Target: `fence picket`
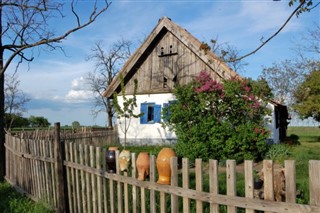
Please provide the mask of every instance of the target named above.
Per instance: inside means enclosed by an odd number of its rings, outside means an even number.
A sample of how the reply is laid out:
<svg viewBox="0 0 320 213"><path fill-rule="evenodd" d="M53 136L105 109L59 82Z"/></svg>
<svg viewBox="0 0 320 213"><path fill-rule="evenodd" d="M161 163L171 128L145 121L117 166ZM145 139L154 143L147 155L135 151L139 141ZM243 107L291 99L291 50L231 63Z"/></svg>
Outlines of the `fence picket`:
<svg viewBox="0 0 320 213"><path fill-rule="evenodd" d="M88 212L87 205L87 197L86 178L86 174L84 170L81 170L81 181L82 201L81 201L83 205L83 212ZM81 165L85 165L85 160L84 162L85 157L84 146L83 144L79 144L80 159L80 163Z"/></svg>
<svg viewBox="0 0 320 213"><path fill-rule="evenodd" d="M119 181L118 180L116 184L117 186L117 201L118 213L123 213L123 204L122 193L122 189L121 184L123 184ZM119 158L119 150L116 150L116 174L119 175L120 175L120 171Z"/></svg>
<svg viewBox="0 0 320 213"><path fill-rule="evenodd" d="M73 208L72 203L73 203L72 198L71 181L71 168L69 167L66 168L67 184L68 191L69 207L69 212L74 212L72 206ZM65 143L65 159L66 161L70 161L70 149L71 151L70 147L71 143L67 143L66 145Z"/></svg>
<svg viewBox="0 0 320 213"><path fill-rule="evenodd" d="M235 160L227 160L226 165L227 184L227 195L232 196L236 196L236 164ZM235 206L227 205L228 213L235 213L237 212L237 208Z"/></svg>
<svg viewBox="0 0 320 213"><path fill-rule="evenodd" d="M219 191L218 174L218 161L216 160L209 160L209 182L210 192L214 195L218 195ZM219 213L219 205L215 204L216 203L211 203L210 206L210 213Z"/></svg>
<svg viewBox="0 0 320 213"><path fill-rule="evenodd" d="M57 206L57 198L56 185L56 181L55 176L56 178L55 168L54 170L55 166L54 163L51 163L51 173L52 171L51 179L53 194L53 203L54 205L52 206ZM50 140L49 152L50 158L54 158L54 153L53 151L54 147L53 149L54 144L52 140Z"/></svg>
<svg viewBox="0 0 320 213"><path fill-rule="evenodd" d="M92 192L91 183L90 179L91 175L90 173L86 172L86 182L87 188L86 186L87 198L87 212L92 212ZM85 162L85 166L88 167L90 166L89 148L89 146L88 145L84 145L84 150Z"/></svg>
<svg viewBox="0 0 320 213"><path fill-rule="evenodd" d="M149 176L150 182L155 183L155 175L156 177L155 170L155 157L154 155L150 155L150 169ZM156 213L156 195L155 190L152 190L151 188L150 193L150 212L152 213Z"/></svg>
<svg viewBox="0 0 320 213"><path fill-rule="evenodd" d="M310 183L309 181L310 187L310 205L313 205L320 206L320 166L320 161L310 160L309 163L309 171Z"/></svg>
<svg viewBox="0 0 320 213"><path fill-rule="evenodd" d="M102 203L103 199L102 194L102 177L97 177L97 192L98 208L98 212L101 213L103 212L103 207ZM101 167L102 169L101 163L102 165L101 153L101 149L100 147L96 147L96 169L97 169L101 172L102 172Z"/></svg>
<svg viewBox="0 0 320 213"><path fill-rule="evenodd" d="M297 202L296 201L296 172L295 167L296 169L295 162L296 161L290 160L286 160L285 163L285 187L286 191L285 194L286 202L293 203Z"/></svg>
<svg viewBox="0 0 320 213"><path fill-rule="evenodd" d="M196 182L196 189L198 192L202 192L203 190L203 172L202 163L202 159L197 159L195 160L195 164ZM202 213L203 211L203 202L199 200L196 200L196 212L198 213Z"/></svg>
<svg viewBox="0 0 320 213"><path fill-rule="evenodd" d="M264 200L255 198L253 186L253 161L244 161L244 177L245 197L236 196L236 165L234 160L227 160L226 169L226 176L227 190L226 194L220 194L218 189L219 183L218 177L220 172L217 160L210 160L207 172L207 164L200 159L196 159L194 170L189 168L189 162L187 158L182 159L182 170L177 170L177 158L171 158L171 185L161 185L156 182L156 175L155 156L150 155L150 171L149 180L138 181L136 174L136 158L133 152L131 170L123 173L119 171L119 151L117 151L117 174L106 173L105 148L80 144L82 140L71 136L65 140L68 140L63 148L62 140L40 132L36 132L32 134L6 135L6 178L8 182L16 187L33 199L46 201L52 206L56 208L57 212L62 212L61 207L62 199L66 184L68 200L65 207L70 208L70 212L156 212L204 212L204 206L210 206L210 213L218 213L220 206L227 206L227 212L236 212L238 208L244 208L247 213L258 211L282 213L283 212L320 212L320 161L309 160L310 205L296 204L296 168L295 161L290 160L286 161L284 169L286 202L276 202L274 193L276 188L275 183L278 168L274 167L273 160L263 160ZM195 175L195 185L190 186L190 174ZM206 175L209 175L209 189L205 188ZM178 176L182 175L182 186L178 185ZM67 172L67 178L64 178L64 168ZM93 142L90 137L86 143ZM150 197L145 196L150 191Z"/></svg>
<svg viewBox="0 0 320 213"><path fill-rule="evenodd" d="M264 160L263 163L264 182L264 199L267 200L273 201L274 199L274 186L273 169L273 164L272 160ZM265 212L268 213L270 212Z"/></svg>
<svg viewBox="0 0 320 213"><path fill-rule="evenodd" d="M254 198L254 190L253 173L253 162L250 160L245 160L244 165L245 183L245 197L250 198ZM254 210L252 209L246 209L246 213L254 213Z"/></svg>
<svg viewBox="0 0 320 213"><path fill-rule="evenodd" d="M124 184L124 202L125 206L124 204L125 208L124 211L125 213L129 213L129 200L128 193L129 195L128 188L128 183L124 183L123 186ZM128 172L126 171L122 173L124 174L123 175L126 177L128 176Z"/></svg>
<svg viewBox="0 0 320 213"><path fill-rule="evenodd" d="M108 186L108 182L106 178L103 178L103 199L104 203L103 201L104 207L103 205L104 209L103 207L105 213L108 213L108 192L107 194ZM103 173L107 172L106 171L106 149L104 148L103 147L102 152L103 169ZM110 179L109 182L111 181Z"/></svg>
<svg viewBox="0 0 320 213"><path fill-rule="evenodd" d="M114 193L114 181L111 177L109 180L109 191L110 207L110 212L113 213L115 212L115 201L114 196L115 198Z"/></svg>
<svg viewBox="0 0 320 213"><path fill-rule="evenodd" d="M182 161L182 184L184 189L189 189L189 160L187 158L183 158ZM189 213L190 211L190 199L187 197L183 197L183 212L185 213Z"/></svg>
<svg viewBox="0 0 320 213"><path fill-rule="evenodd" d="M91 187L89 188L92 188L92 203L93 213L96 213L97 211L97 187L96 178L94 174L91 174ZM90 166L91 168L95 168L95 156L94 147L92 146L89 147L90 153Z"/></svg>
<svg viewBox="0 0 320 213"><path fill-rule="evenodd" d="M178 186L178 170L177 157L173 157L170 159L171 171L171 186ZM171 212L179 212L179 207L178 196L174 195L171 195Z"/></svg>

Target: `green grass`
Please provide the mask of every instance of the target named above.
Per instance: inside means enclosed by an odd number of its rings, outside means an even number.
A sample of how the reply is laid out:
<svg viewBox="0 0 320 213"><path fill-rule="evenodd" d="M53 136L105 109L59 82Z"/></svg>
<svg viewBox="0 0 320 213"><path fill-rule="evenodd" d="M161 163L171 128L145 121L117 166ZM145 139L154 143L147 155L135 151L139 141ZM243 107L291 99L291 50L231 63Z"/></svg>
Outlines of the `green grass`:
<svg viewBox="0 0 320 213"><path fill-rule="evenodd" d="M289 127L287 133L288 136L293 135L295 135L299 137L298 140L301 142L320 142L320 128L316 127Z"/></svg>
<svg viewBox="0 0 320 213"><path fill-rule="evenodd" d="M300 193L297 197L297 201L300 203L308 203L309 199L309 185L308 164L309 160L320 160L320 128L316 127L288 127L288 136L292 135L296 135L300 145L291 146L290 149L291 154L289 158L296 161L296 170L297 188Z"/></svg>
<svg viewBox="0 0 320 213"><path fill-rule="evenodd" d="M46 213L53 212L45 207L41 202L36 203L28 198L20 194L6 182L0 182L0 212L3 213Z"/></svg>

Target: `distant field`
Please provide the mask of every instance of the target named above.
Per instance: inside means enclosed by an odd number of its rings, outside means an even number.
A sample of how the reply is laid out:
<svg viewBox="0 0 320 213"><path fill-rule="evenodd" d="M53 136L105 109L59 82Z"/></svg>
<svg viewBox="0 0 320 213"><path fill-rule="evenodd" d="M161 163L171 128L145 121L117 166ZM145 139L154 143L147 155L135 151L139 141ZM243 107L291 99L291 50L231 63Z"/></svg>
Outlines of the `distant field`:
<svg viewBox="0 0 320 213"><path fill-rule="evenodd" d="M296 135L300 138L298 140L301 142L320 142L320 128L318 127L288 127L287 135L289 136L292 135Z"/></svg>

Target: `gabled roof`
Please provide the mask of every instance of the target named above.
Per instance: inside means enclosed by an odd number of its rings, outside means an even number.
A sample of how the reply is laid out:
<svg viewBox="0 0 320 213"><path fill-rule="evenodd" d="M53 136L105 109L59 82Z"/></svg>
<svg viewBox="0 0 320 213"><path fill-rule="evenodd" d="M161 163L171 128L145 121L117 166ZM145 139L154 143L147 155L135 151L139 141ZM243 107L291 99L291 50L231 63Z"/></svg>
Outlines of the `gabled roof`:
<svg viewBox="0 0 320 213"><path fill-rule="evenodd" d="M145 56L152 45L160 36L169 31L170 32L185 45L198 57L214 70L219 77L223 79L229 79L233 77L237 77L241 78L236 72L231 69L223 62L211 51L205 51L201 48L203 43L198 40L187 31L176 24L166 17L162 17L159 21L157 25L150 34L144 42L127 61L122 68L120 72L124 78L128 77L133 76L139 66L139 59ZM118 74L113 80L106 90L103 95L107 97L111 97L114 92L120 92L120 75ZM219 63L219 67L218 71L215 67L212 67L218 63Z"/></svg>

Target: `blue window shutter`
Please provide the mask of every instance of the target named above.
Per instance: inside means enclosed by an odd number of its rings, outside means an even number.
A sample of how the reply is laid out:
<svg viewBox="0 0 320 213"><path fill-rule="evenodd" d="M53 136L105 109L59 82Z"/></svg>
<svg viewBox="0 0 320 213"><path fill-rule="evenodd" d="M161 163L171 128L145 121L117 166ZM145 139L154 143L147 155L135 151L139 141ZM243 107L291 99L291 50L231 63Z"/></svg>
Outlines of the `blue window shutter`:
<svg viewBox="0 0 320 213"><path fill-rule="evenodd" d="M140 124L145 124L147 123L148 111L148 104L146 103L141 103L140 109L142 114L143 113L144 113L143 116L140 117Z"/></svg>
<svg viewBox="0 0 320 213"><path fill-rule="evenodd" d="M154 122L156 123L160 123L161 119L161 105L154 105Z"/></svg>

